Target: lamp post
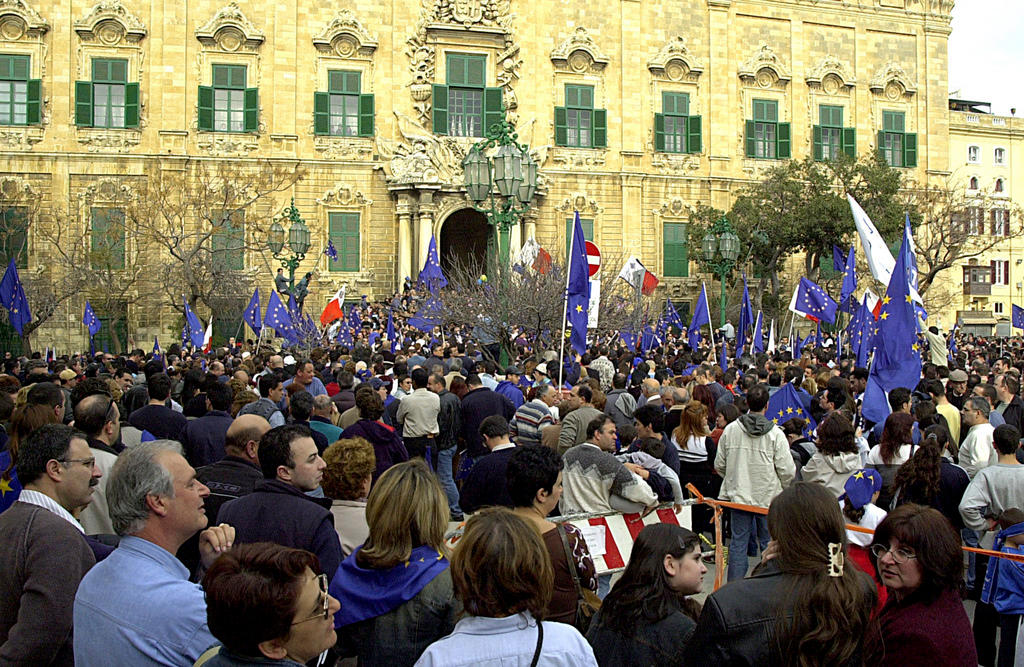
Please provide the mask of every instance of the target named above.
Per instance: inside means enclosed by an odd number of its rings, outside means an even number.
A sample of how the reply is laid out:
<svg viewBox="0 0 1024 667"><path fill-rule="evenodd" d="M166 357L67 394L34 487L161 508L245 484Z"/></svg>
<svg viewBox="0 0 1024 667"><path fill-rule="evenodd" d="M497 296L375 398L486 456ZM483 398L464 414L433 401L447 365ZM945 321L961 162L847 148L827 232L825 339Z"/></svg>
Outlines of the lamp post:
<svg viewBox="0 0 1024 667"><path fill-rule="evenodd" d="M472 147L463 161L467 193L477 211L485 214L498 236L499 258L503 266L509 263L510 230L528 210L537 186L538 164L530 157L527 145L517 143L518 136L513 127L507 120L502 120L489 128L483 140ZM496 148L490 157L486 154Z"/></svg>
<svg viewBox="0 0 1024 667"><path fill-rule="evenodd" d="M288 291L290 298L294 300L295 273L309 248L311 233L299 213L292 197L290 206L283 210L281 218L275 219L270 229L268 237L268 244L275 260L280 262L281 266L289 271L288 284ZM287 233L281 224L280 219L287 219L290 223L290 227ZM286 237L288 252L284 252Z"/></svg>
<svg viewBox="0 0 1024 667"><path fill-rule="evenodd" d="M726 323L726 279L729 273L734 267L739 254L739 239L724 214L714 224L702 240L702 250L705 266L713 273L719 275L721 283L721 297L720 301L721 319L720 326L724 327Z"/></svg>

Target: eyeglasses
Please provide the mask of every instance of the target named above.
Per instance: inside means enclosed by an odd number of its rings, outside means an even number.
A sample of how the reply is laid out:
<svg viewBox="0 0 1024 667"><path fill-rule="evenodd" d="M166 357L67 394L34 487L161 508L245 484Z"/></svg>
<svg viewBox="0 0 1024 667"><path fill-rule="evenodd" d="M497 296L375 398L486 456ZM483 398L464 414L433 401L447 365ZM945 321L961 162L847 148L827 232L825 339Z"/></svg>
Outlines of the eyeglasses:
<svg viewBox="0 0 1024 667"><path fill-rule="evenodd" d="M77 463L81 463L87 468L91 470L95 464L95 457L89 457L91 458L77 459L58 459L57 462L63 465L68 466Z"/></svg>
<svg viewBox="0 0 1024 667"><path fill-rule="evenodd" d="M902 547L899 547L895 549L887 548L883 545L877 544L872 546L870 550L873 555L879 560L887 554L891 555L895 563L900 564L906 563L908 560L917 558L916 553Z"/></svg>
<svg viewBox="0 0 1024 667"><path fill-rule="evenodd" d="M291 625L301 624L311 620L327 620L329 616L329 609L328 580L325 574L319 574L317 580L320 591L320 602L321 610L313 615L299 621L294 622Z"/></svg>

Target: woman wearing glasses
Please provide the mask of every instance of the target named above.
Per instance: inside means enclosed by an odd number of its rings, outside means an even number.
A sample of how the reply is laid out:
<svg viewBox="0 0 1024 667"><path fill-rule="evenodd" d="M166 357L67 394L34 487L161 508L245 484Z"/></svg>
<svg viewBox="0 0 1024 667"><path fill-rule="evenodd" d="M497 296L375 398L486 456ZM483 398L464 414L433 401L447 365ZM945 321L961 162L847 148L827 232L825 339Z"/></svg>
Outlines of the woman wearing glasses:
<svg viewBox="0 0 1024 667"><path fill-rule="evenodd" d="M908 503L896 508L878 526L870 549L879 577L889 592L888 600L879 614L880 634L872 651L874 659L870 664L899 666L916 665L978 665L971 626L960 597L963 575L963 565L959 536L947 519L936 509Z"/></svg>
<svg viewBox="0 0 1024 667"><path fill-rule="evenodd" d="M195 664L207 667L223 667L243 665L303 665L320 656L336 642L332 614L339 609L339 602L328 594L326 575L319 574L320 567L317 557L309 552L269 543L251 543L236 546L218 558L205 575L203 584L206 595L208 625L211 632L223 645L206 652Z"/></svg>

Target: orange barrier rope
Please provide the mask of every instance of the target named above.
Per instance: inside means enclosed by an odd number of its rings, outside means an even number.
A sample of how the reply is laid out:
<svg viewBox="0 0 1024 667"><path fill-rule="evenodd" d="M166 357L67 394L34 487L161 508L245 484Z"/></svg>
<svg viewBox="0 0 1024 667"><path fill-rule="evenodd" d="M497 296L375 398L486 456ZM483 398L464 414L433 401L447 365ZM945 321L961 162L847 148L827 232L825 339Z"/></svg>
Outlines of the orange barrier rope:
<svg viewBox="0 0 1024 667"><path fill-rule="evenodd" d="M691 482L685 487L699 502L709 505L714 511L715 535L715 555L716 571L714 583L714 591L721 587L724 574L724 569L722 565L724 558L722 543L721 517L723 509L733 509L750 513L767 515L769 509L761 507L708 498L701 494ZM1024 563L1024 555L999 552L991 550L962 546L963 551L986 556L1006 559L1016 562ZM853 524L846 524L846 528L851 531L873 535L876 531Z"/></svg>

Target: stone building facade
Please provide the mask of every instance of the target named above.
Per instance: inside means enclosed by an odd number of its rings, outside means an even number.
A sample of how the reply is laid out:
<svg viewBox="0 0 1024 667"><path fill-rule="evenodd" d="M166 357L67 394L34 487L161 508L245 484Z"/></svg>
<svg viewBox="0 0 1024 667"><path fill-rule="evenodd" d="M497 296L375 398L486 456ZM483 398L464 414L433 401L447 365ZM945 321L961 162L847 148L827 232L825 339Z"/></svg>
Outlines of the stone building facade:
<svg viewBox="0 0 1024 667"><path fill-rule="evenodd" d="M881 149L921 181L950 173L947 50L952 0L678 0L621 0L608 4L506 0L449 0L256 3L250 0L100 1L0 0L0 57L0 77L7 71L9 93L25 103L4 117L0 94L0 177L49 201L74 202L125 178L179 165L183 160L244 161L260 158L304 166L308 175L274 205L283 209L291 196L312 231L312 249L300 272L320 267L307 304L319 308L343 281L356 293L384 296L421 267L431 236L436 236L443 256L478 253L488 228L466 199L460 161L488 121L505 114L540 164L541 181L532 213L512 234L513 249L530 235L559 255L566 246L567 220L579 209L587 233L607 256L638 254L675 300L692 301L697 270L685 241L688 211L699 202L727 209L737 191L779 160L844 150L859 153ZM79 322L84 298L71 301L40 331L60 349L80 348L87 335ZM174 339L181 321L175 311L132 308L127 314L129 332L140 342L157 334ZM243 260L263 289L273 284L268 258L252 251ZM328 267L319 254L329 239L343 245L344 266ZM28 269L46 260L28 228Z"/></svg>

